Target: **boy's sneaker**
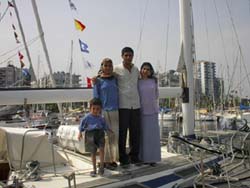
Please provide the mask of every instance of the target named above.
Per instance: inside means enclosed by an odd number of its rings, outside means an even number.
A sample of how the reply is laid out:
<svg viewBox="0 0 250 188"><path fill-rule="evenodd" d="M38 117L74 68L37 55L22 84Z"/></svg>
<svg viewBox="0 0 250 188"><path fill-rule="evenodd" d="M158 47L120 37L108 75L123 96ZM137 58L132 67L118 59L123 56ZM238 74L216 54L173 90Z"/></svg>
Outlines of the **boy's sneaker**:
<svg viewBox="0 0 250 188"><path fill-rule="evenodd" d="M90 174L91 177L96 177L97 173L96 175L96 171L91 171Z"/></svg>
<svg viewBox="0 0 250 188"><path fill-rule="evenodd" d="M98 173L100 176L103 176L104 172L104 168L99 168Z"/></svg>

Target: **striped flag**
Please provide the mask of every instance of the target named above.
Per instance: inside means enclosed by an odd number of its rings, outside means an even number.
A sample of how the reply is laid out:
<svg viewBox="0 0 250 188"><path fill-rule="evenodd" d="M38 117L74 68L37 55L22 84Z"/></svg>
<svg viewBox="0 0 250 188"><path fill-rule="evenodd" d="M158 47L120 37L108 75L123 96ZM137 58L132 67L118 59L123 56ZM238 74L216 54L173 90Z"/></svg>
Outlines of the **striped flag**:
<svg viewBox="0 0 250 188"><path fill-rule="evenodd" d="M83 30L87 27L83 24L78 20L74 19L75 26L77 30L83 31Z"/></svg>
<svg viewBox="0 0 250 188"><path fill-rule="evenodd" d="M87 88L92 88L92 82L91 78L87 77Z"/></svg>
<svg viewBox="0 0 250 188"><path fill-rule="evenodd" d="M19 60L21 65L21 69L22 68L26 65L23 63L23 60L24 56L22 55L20 51L18 51Z"/></svg>

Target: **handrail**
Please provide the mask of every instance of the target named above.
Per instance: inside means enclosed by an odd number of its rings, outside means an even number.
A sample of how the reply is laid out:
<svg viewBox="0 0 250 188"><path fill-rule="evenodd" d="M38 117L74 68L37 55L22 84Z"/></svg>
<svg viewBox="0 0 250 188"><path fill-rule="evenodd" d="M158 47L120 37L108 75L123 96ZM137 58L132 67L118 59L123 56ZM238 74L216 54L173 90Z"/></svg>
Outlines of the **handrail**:
<svg viewBox="0 0 250 188"><path fill-rule="evenodd" d="M20 170L22 170L22 163L23 159L24 145L25 138L27 133L31 132L40 131L42 130L36 129L29 129L26 131L25 132L23 136L22 141L21 155L20 166Z"/></svg>

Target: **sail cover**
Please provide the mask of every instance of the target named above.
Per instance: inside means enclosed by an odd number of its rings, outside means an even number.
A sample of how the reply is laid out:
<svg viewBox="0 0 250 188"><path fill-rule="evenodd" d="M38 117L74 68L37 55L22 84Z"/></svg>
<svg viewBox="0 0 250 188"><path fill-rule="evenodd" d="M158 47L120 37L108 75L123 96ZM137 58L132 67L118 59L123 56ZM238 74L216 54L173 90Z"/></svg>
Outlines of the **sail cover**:
<svg viewBox="0 0 250 188"><path fill-rule="evenodd" d="M53 165L53 159L52 146L48 138L48 134L47 136L44 130L33 129L2 127L0 129L0 160L8 160L11 167L17 170L21 168L25 168L25 164L29 161L36 160L40 163L40 167L51 166ZM53 147L55 165L60 164L64 164L68 161L64 158L57 152L56 147ZM22 158L22 163L21 161Z"/></svg>

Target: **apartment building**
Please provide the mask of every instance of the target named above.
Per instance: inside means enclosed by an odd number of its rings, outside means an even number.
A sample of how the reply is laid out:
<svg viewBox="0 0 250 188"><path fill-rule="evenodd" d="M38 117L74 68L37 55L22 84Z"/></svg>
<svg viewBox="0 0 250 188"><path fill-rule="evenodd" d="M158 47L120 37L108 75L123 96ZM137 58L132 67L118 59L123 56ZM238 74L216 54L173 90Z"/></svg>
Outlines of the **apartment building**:
<svg viewBox="0 0 250 188"><path fill-rule="evenodd" d="M9 65L5 67L0 67L0 87L5 88L15 87L20 86L23 84L22 81L22 73L21 69L16 67L13 65Z"/></svg>

